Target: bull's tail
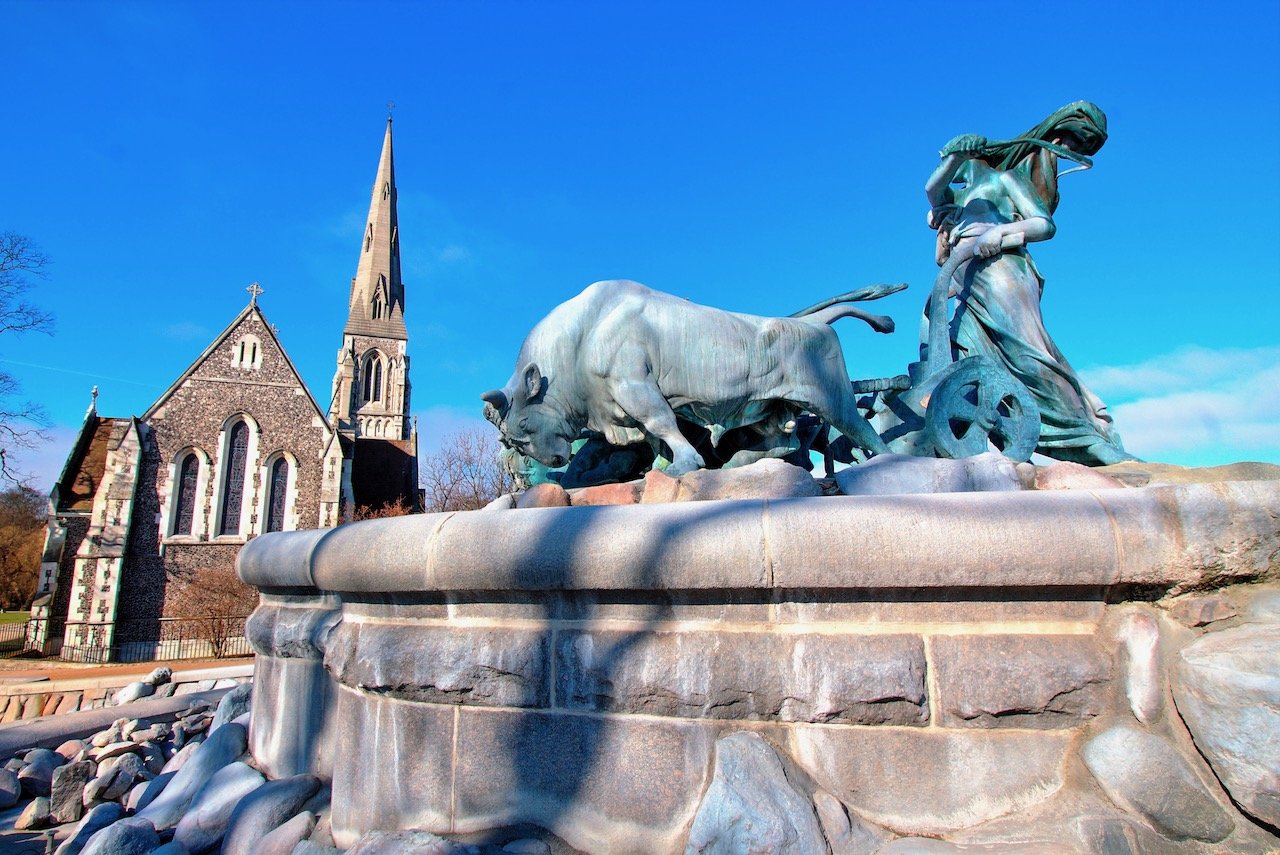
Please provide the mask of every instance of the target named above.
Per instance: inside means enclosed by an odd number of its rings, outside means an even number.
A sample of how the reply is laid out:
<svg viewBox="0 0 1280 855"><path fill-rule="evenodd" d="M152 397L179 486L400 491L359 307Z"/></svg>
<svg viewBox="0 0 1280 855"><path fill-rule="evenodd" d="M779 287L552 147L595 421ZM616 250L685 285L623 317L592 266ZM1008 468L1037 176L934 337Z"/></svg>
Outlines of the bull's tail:
<svg viewBox="0 0 1280 855"><path fill-rule="evenodd" d="M872 285L829 298L790 315L793 318L801 318L818 322L816 318L806 317L838 304L879 299L885 296L900 292L908 287L907 283L893 283ZM846 315L838 315L824 322L828 323Z"/></svg>
<svg viewBox="0 0 1280 855"><path fill-rule="evenodd" d="M792 315L791 317L817 324L830 324L843 317L854 317L866 321L876 332L887 333L894 331L894 321L888 316L870 314L857 307L847 304L859 301L877 299L903 290L907 287L906 283L873 285L830 298Z"/></svg>

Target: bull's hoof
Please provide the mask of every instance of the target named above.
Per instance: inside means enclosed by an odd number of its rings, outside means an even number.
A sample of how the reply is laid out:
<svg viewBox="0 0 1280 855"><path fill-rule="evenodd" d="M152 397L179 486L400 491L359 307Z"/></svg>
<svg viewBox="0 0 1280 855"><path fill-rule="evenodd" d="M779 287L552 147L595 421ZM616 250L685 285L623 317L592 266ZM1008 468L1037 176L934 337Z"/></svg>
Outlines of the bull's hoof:
<svg viewBox="0 0 1280 855"><path fill-rule="evenodd" d="M695 455L694 459L680 460L673 461L665 470L665 474L673 477L677 477L705 467L705 462L701 457Z"/></svg>

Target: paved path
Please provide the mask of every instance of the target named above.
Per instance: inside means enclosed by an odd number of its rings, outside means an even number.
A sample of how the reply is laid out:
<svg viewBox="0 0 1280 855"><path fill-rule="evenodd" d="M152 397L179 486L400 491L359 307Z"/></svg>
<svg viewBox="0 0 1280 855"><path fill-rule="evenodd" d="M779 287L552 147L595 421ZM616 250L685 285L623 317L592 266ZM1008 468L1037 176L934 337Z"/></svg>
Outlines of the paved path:
<svg viewBox="0 0 1280 855"><path fill-rule="evenodd" d="M183 671L204 670L209 668L253 663L253 656L217 659L195 659L92 665L54 660L38 660L8 659L0 660L0 684L16 682L20 679L45 678L52 680L64 680L110 676L117 674L145 676L157 667L167 666L176 674Z"/></svg>

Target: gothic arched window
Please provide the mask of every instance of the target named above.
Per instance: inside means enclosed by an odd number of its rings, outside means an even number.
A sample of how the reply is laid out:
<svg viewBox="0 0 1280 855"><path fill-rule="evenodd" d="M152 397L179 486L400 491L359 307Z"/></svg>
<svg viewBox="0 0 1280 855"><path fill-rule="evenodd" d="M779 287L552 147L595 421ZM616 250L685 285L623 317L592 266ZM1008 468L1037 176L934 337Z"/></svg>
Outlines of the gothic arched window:
<svg viewBox="0 0 1280 855"><path fill-rule="evenodd" d="M199 469L199 459L195 453L187 453L178 466L175 502L176 508L172 533L176 535L189 535L193 533L193 525Z"/></svg>
<svg viewBox="0 0 1280 855"><path fill-rule="evenodd" d="M240 531L240 521L243 499L249 436L249 427L244 420L236 422L232 427L228 438L226 460L223 473L223 492L218 535L238 535Z"/></svg>
<svg viewBox="0 0 1280 855"><path fill-rule="evenodd" d="M265 532L283 531L286 510L289 468L288 459L281 457L274 461L270 469L269 478L269 489Z"/></svg>
<svg viewBox="0 0 1280 855"><path fill-rule="evenodd" d="M381 356L376 351L372 351L364 357L361 364L362 384L362 403L374 402L382 400L383 390L383 368Z"/></svg>

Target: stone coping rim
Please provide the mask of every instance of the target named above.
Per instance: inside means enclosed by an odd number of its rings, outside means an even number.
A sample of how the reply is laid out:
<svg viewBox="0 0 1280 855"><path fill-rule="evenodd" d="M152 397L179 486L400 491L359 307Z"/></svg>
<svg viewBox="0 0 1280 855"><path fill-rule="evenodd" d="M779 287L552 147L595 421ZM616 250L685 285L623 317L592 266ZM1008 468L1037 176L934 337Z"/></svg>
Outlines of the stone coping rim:
<svg viewBox="0 0 1280 855"><path fill-rule="evenodd" d="M441 513L366 521L331 529L263 535L241 550L238 566L242 579L267 590L304 589L354 593L515 591L956 588L1148 585L1185 591L1214 580L1280 576L1280 482L1259 481L1160 486L1100 491L1041 491L866 497L826 497Z"/></svg>

